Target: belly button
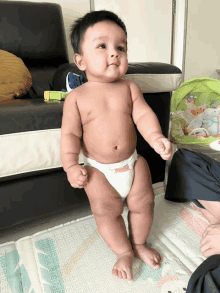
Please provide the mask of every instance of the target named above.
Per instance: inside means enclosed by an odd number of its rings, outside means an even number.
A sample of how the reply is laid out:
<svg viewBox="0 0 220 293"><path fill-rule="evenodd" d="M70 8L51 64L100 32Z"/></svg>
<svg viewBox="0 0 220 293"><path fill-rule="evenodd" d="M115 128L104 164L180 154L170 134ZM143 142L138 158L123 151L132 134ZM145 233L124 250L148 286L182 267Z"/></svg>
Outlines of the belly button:
<svg viewBox="0 0 220 293"><path fill-rule="evenodd" d="M116 146L113 148L117 149L119 147Z"/></svg>

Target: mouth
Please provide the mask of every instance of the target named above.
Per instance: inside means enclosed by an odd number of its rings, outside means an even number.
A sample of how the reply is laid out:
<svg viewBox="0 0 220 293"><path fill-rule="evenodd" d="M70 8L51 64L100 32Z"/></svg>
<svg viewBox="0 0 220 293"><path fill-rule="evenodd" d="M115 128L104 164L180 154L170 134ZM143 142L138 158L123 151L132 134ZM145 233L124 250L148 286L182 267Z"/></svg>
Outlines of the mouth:
<svg viewBox="0 0 220 293"><path fill-rule="evenodd" d="M110 65L109 63L109 66L112 65L118 66L120 64L115 63L111 63Z"/></svg>

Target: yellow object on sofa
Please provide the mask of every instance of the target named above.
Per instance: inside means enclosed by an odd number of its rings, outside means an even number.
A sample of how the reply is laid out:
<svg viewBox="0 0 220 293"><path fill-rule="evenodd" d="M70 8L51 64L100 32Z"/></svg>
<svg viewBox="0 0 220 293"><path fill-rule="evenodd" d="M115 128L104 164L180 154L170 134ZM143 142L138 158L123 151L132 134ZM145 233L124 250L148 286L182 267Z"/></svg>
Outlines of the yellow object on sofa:
<svg viewBox="0 0 220 293"><path fill-rule="evenodd" d="M21 95L26 93L30 88L32 84L32 78L30 73L28 69L25 65L21 58L19 58L13 54L3 50L0 50L0 101L3 100L12 99L12 98L21 96Z"/></svg>

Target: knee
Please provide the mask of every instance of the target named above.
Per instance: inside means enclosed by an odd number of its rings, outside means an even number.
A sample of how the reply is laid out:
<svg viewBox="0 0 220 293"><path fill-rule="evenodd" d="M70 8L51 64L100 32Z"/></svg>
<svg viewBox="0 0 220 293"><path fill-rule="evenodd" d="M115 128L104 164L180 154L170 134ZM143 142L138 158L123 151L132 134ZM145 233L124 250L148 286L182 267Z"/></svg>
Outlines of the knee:
<svg viewBox="0 0 220 293"><path fill-rule="evenodd" d="M128 207L129 211L136 213L152 213L153 215L154 210L155 202L154 204L154 199L152 198L149 199L147 196L142 196L144 197L139 197L141 198L129 202Z"/></svg>
<svg viewBox="0 0 220 293"><path fill-rule="evenodd" d="M91 205L92 212L94 216L101 217L110 217L115 218L122 214L123 212L124 206L122 200L119 198L118 198L113 201L109 202L105 201L98 201L92 204Z"/></svg>

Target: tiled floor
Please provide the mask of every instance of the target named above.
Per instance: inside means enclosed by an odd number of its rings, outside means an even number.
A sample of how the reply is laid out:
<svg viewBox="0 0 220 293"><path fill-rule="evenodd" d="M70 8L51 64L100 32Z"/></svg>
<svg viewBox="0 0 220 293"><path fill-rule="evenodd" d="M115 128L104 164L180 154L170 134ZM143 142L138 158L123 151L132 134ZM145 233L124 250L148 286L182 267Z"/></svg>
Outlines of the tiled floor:
<svg viewBox="0 0 220 293"><path fill-rule="evenodd" d="M52 228L56 226L61 225L66 223L92 214L89 204L82 207L78 207L74 210L72 209L68 211L61 212L57 214L49 216L27 223L18 225L14 227L7 229L4 231L0 231L0 244L12 241L16 241L21 238L31 235L38 232ZM164 193L164 183L160 182L153 185L155 196Z"/></svg>

